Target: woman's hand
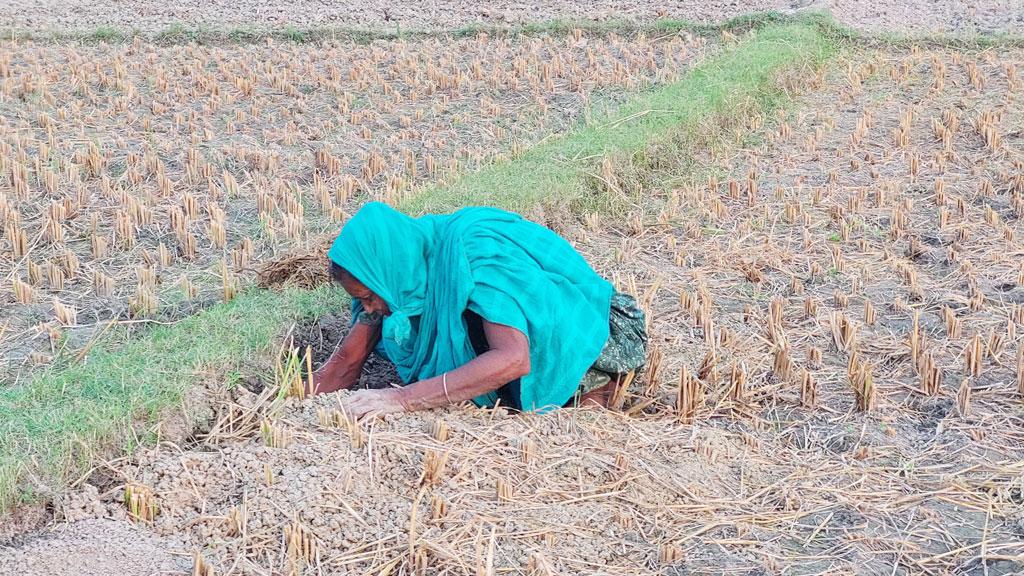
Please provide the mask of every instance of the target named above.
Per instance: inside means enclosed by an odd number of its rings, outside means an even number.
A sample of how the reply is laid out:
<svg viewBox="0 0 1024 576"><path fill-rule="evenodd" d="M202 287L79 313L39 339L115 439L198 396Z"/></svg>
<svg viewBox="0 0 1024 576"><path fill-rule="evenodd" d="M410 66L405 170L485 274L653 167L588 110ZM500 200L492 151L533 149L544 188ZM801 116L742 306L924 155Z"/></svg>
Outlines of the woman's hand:
<svg viewBox="0 0 1024 576"><path fill-rule="evenodd" d="M402 388L389 388L387 389L373 389L357 390L342 402L347 416L358 419L368 415L372 417L390 413L403 412L407 410L402 400Z"/></svg>

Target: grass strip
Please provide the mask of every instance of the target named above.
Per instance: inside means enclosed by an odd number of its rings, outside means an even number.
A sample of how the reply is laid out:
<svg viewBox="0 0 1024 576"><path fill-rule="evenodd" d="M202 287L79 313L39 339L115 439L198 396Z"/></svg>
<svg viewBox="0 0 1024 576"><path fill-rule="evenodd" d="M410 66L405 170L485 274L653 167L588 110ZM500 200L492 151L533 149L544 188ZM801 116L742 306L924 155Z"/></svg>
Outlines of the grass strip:
<svg viewBox="0 0 1024 576"><path fill-rule="evenodd" d="M835 43L814 23L788 23L765 26L751 38L699 64L678 81L643 93L612 112L575 131L532 148L514 160L491 165L462 177L449 185L428 187L401 204L401 209L410 213L443 212L469 205L491 205L522 212L538 204L569 203L575 212L608 209L608 197L593 185L600 177L600 160L608 156L641 154L653 143L687 131L716 132L716 125L725 124L728 117L741 111L769 113L788 101L787 93L775 79L786 71L821 63L835 52Z"/></svg>
<svg viewBox="0 0 1024 576"><path fill-rule="evenodd" d="M47 499L57 492L97 454L132 448L131 433L141 423L153 423L168 409L178 404L187 388L201 378L218 377L271 352L274 339L289 321L317 316L344 304L341 292L326 288L310 292L286 291L281 293L253 290L172 325L155 327L119 346L117 336L108 336L92 350L84 363L52 367L33 375L26 384L0 390L0 510L20 502ZM820 19L779 23L773 22L698 66L675 83L647 91L619 109L529 151L519 158L466 175L450 186L427 188L401 207L409 212L442 211L475 204L490 204L520 211L551 200L575 202L588 208L601 198L587 180L602 157L615 153L641 154L653 141L664 140L681 131L721 132L719 120L741 102L767 112L788 102L775 77L789 70L821 62L834 52L834 39ZM742 26L755 26L759 20L745 20Z"/></svg>
<svg viewBox="0 0 1024 576"><path fill-rule="evenodd" d="M650 21L636 21L623 19L593 20L556 19L519 25L469 24L453 29L431 29L403 28L400 24L374 27L301 27L289 26L270 28L246 26L226 28L204 25L190 25L176 23L157 31L145 31L135 28L122 28L106 25L90 29L73 30L33 30L11 28L1 35L6 40L47 42L114 43L128 43L137 38L160 44L236 44L259 43L269 40L300 43L313 43L329 41L350 41L360 43L394 40L414 41L437 37L452 38L467 38L482 34L505 37L564 34L577 28L589 34L604 35L610 34L627 35L689 31L695 34L715 34L725 31L737 33L769 24L806 20L806 15L796 16L774 11L765 11L739 16L719 22L709 23L667 18Z"/></svg>
<svg viewBox="0 0 1024 576"><path fill-rule="evenodd" d="M152 424L168 409L178 404L187 388L203 378L218 377L244 365L246 359L271 353L274 339L289 322L320 315L345 304L341 292L324 288L312 291L286 291L279 293L253 289L242 293L232 301L215 306L172 325L158 325L121 346L110 346L114 339L96 346L83 363L54 367L34 374L24 385L0 389L0 511L14 503L46 499L62 487L72 473L80 473L98 451L111 448L131 449L133 441L131 432L141 424Z"/></svg>

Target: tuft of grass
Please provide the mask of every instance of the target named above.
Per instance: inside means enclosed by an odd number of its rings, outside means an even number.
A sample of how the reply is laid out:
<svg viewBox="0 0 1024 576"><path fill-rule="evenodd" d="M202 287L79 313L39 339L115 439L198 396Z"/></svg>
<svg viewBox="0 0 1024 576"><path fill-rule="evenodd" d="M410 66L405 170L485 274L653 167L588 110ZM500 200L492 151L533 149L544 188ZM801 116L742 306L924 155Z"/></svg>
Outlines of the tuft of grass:
<svg viewBox="0 0 1024 576"><path fill-rule="evenodd" d="M124 41L130 35L112 26L100 26L84 36L83 40L87 41L112 43Z"/></svg>
<svg viewBox="0 0 1024 576"><path fill-rule="evenodd" d="M135 35L152 42L165 45L194 43L205 44L220 43L232 38L235 30L225 31L214 29L202 24L193 26L178 22L173 24L162 30L155 33L143 33L135 30Z"/></svg>
<svg viewBox="0 0 1024 576"><path fill-rule="evenodd" d="M659 159L647 150L661 142L678 151L680 135L717 133L730 124L737 114L768 113L788 102L788 93L778 79L789 72L820 64L836 52L836 45L815 21L768 25L737 45L707 59L677 81L642 93L613 112L599 115L588 124L533 148L514 160L494 164L460 178L450 185L428 187L399 205L402 210L412 213L445 212L469 205L490 205L523 212L536 205L568 204L576 211L608 210L613 202L607 190L612 187L600 174L600 162L607 157L624 157L643 168L659 163ZM682 149L683 156L672 164L687 165L686 150Z"/></svg>
<svg viewBox="0 0 1024 576"><path fill-rule="evenodd" d="M997 48L1007 49L1024 47L1024 34L1005 32L988 33L974 32L905 34L882 31L871 33L863 33L851 30L851 37L858 40L867 45L879 45L889 48L929 47L962 50L983 50Z"/></svg>
<svg viewBox="0 0 1024 576"><path fill-rule="evenodd" d="M188 28L182 23L174 23L153 35L153 40L160 43L178 43L195 41L196 36L196 31Z"/></svg>
<svg viewBox="0 0 1024 576"><path fill-rule="evenodd" d="M342 291L326 287L311 291L290 290L278 293L252 289L231 300L171 325L159 325L119 347L109 342L95 347L83 363L54 367L34 374L24 385L0 389L0 511L16 503L49 498L75 474L80 473L95 455L111 449L126 449L134 444L133 434L139 425L152 424L181 400L185 391L199 380L214 377L230 383L248 359L271 352L283 326L298 319L315 317L344 306L347 300Z"/></svg>
<svg viewBox="0 0 1024 576"><path fill-rule="evenodd" d="M290 26L283 29L281 33L283 37L292 42L297 43L304 43L308 42L310 37L307 31Z"/></svg>
<svg viewBox="0 0 1024 576"><path fill-rule="evenodd" d="M227 40L232 43L241 44L254 43L260 41L260 32L252 27L237 27L227 31Z"/></svg>

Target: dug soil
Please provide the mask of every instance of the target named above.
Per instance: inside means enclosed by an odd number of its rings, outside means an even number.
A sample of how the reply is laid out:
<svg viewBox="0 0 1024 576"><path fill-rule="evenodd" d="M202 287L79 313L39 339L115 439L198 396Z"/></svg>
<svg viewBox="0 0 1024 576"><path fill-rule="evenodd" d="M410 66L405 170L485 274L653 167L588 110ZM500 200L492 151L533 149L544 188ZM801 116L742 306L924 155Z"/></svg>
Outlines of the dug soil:
<svg viewBox="0 0 1024 576"><path fill-rule="evenodd" d="M59 527L33 539L13 554L0 548L0 574L33 574L91 576L123 575L128 576L147 576L155 574L186 574L191 572L192 559L188 556L174 551L183 549L182 539L155 535L150 530L117 520L91 518Z"/></svg>
<svg viewBox="0 0 1024 576"><path fill-rule="evenodd" d="M308 346L312 353L314 371L320 368L337 348L350 326L350 314L345 314L328 314L297 325L290 336L290 340L296 348L303 352ZM385 388L400 384L402 381L392 362L375 353L371 354L364 365L358 388Z"/></svg>

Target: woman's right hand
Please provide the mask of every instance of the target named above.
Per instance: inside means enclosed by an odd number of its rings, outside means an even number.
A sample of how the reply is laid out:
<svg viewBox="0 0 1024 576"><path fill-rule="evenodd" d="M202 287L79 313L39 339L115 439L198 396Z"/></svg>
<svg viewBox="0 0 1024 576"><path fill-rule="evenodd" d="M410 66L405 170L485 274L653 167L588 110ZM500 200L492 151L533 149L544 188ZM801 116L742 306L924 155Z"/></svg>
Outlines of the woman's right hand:
<svg viewBox="0 0 1024 576"><path fill-rule="evenodd" d="M358 419L365 417L374 417L389 413L404 412L408 410L403 400L403 388L388 388L384 389L374 389L358 390L354 392L343 401L346 414L353 418Z"/></svg>

